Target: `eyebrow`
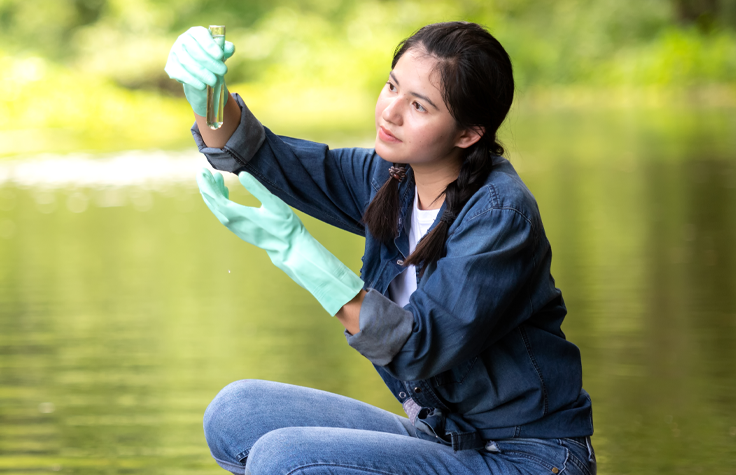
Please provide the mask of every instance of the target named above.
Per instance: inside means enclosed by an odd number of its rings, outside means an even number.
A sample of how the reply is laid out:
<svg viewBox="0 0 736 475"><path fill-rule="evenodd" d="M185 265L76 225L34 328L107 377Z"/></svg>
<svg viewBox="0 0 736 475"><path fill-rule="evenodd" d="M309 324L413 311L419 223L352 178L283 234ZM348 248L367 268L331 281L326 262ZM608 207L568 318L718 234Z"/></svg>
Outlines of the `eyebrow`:
<svg viewBox="0 0 736 475"><path fill-rule="evenodd" d="M439 111L439 108L427 97L418 93L409 91L409 94L416 97L421 99L427 102L437 110ZM390 73L390 77L396 82L397 86L400 86L399 82L395 75L394 74L392 70Z"/></svg>

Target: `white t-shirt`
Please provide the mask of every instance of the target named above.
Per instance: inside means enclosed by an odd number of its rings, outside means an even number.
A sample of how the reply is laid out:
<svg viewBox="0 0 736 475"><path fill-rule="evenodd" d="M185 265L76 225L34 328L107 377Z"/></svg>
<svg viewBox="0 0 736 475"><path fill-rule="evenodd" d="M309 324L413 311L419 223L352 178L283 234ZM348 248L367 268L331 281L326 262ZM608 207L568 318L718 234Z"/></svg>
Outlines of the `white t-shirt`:
<svg viewBox="0 0 736 475"><path fill-rule="evenodd" d="M410 228L409 239L410 254L414 251L421 237L425 235L435 220L440 209L426 210L420 210L418 207L418 195L415 188L414 202ZM413 265L408 267L397 276L389 285L389 298L402 307L409 303L409 297L417 288L416 273L416 269Z"/></svg>

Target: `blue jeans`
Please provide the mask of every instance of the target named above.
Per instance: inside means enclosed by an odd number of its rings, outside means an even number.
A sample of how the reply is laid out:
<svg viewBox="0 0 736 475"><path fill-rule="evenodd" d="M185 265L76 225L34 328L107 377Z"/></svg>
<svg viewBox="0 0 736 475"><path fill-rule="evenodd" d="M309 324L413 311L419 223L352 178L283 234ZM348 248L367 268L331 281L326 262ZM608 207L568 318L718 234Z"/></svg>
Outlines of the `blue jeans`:
<svg viewBox="0 0 736 475"><path fill-rule="evenodd" d="M346 397L313 389L260 380L241 380L226 386L209 405L204 416L205 435L213 457L221 467L235 474L334 474L347 475L370 474L557 474L596 475L595 457L588 438L566 439L510 439L489 441L484 450L468 450L455 452L446 445L417 438L415 430L408 419Z"/></svg>

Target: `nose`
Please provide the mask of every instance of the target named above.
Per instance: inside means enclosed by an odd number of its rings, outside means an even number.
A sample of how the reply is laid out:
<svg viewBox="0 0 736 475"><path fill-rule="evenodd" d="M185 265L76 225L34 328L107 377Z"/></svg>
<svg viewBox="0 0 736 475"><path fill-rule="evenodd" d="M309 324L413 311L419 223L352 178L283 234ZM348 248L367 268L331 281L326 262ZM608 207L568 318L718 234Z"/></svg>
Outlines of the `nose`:
<svg viewBox="0 0 736 475"><path fill-rule="evenodd" d="M386 105L381 114L382 118L387 122L397 125L401 125L402 120L401 109L399 98L391 98L387 100Z"/></svg>

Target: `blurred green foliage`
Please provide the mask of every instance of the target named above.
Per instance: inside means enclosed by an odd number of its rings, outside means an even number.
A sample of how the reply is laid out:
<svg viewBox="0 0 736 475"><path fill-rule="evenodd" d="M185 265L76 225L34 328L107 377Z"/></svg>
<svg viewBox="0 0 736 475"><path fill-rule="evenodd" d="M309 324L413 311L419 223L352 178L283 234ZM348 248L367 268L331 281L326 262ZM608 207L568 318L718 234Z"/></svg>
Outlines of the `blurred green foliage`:
<svg viewBox="0 0 736 475"><path fill-rule="evenodd" d="M184 124L192 121L181 101L181 86L167 77L163 70L169 48L179 33L194 25L226 24L228 39L236 44L236 54L228 61L231 90L249 92L248 102L259 117L297 134L305 128L333 129L353 134L370 128L374 98L385 79L396 43L427 23L452 20L470 20L486 25L511 54L520 96L552 88L685 88L725 85L732 99L736 77L736 3L731 0L465 0L458 1L336 0L53 0L0 0L0 84L17 93L0 98L0 130L61 128L70 149L80 146L75 136L100 139L114 148L160 143L165 146L189 140ZM25 146L16 139L16 145L0 147L0 155L18 152ZM140 127L147 110L155 115L147 118L157 127ZM30 105L46 110L42 115L31 109ZM102 112L95 104L105 97ZM66 115L73 110L74 122Z"/></svg>
<svg viewBox="0 0 736 475"><path fill-rule="evenodd" d="M733 28L736 23L736 4L729 0L569 0L425 1L421 2L334 0L277 0L218 0L0 0L0 39L7 54L37 55L69 66L111 77L119 84L129 87L171 88L171 83L162 72L161 63L175 36L191 26L224 23L240 52L232 60L231 82L250 82L271 78L274 70L306 68L308 73L332 74L344 55L385 65L396 43L424 24L437 21L462 19L486 24L502 41L513 57L520 85L595 81L616 82L620 77L609 78L608 71L620 67L631 70L633 62L655 60L648 68L660 70L679 69L672 74L653 75L646 67L638 79L656 83L707 80L733 80L736 76L736 56L733 49ZM676 69L666 62L679 59L695 63L701 60L716 67ZM359 79L359 85L383 80L382 70L379 78ZM366 73L357 68L352 73ZM350 80L364 76L356 74Z"/></svg>

